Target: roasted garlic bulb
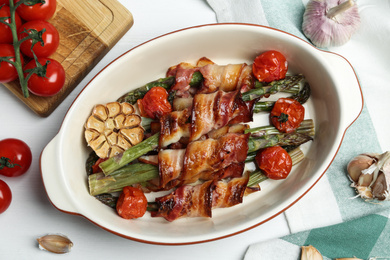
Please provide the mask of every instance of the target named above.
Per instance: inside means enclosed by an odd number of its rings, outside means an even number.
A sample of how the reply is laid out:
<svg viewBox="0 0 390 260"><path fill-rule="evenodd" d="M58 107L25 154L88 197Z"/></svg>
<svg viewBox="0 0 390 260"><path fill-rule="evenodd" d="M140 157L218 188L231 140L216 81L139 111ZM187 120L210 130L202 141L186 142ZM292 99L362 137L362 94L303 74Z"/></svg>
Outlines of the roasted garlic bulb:
<svg viewBox="0 0 390 260"><path fill-rule="evenodd" d="M96 153L101 158L112 157L141 142L144 136L144 130L141 124L141 117L136 112L134 107L130 104L125 102L121 103L117 102L112 102L105 105L99 104L94 107L91 115L87 120L85 127L85 138L88 144Z"/></svg>

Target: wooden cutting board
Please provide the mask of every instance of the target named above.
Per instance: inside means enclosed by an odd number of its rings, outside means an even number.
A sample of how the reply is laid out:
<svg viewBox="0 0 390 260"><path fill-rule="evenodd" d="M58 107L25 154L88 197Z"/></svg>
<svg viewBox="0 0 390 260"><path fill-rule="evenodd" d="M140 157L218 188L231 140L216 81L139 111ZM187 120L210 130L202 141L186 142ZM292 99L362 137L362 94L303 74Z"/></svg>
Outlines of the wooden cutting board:
<svg viewBox="0 0 390 260"><path fill-rule="evenodd" d="M55 54L50 57L60 62L63 66L66 72L66 80L65 85L61 91L56 95L51 97L41 97L30 94L30 98L24 98L18 81L3 84L24 103L38 115L44 117L49 116L87 74L129 29L133 24L133 18L131 13L118 2L114 0L57 0L57 9L55 15L49 21L58 29L60 36L60 44Z"/></svg>

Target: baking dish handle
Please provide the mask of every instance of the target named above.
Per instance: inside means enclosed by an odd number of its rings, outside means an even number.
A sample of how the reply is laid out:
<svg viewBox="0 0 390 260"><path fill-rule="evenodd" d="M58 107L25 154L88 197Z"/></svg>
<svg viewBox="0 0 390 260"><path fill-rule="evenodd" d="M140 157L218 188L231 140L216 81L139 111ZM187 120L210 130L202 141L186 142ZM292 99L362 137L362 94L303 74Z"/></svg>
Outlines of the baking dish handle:
<svg viewBox="0 0 390 260"><path fill-rule="evenodd" d="M323 54L326 60L329 64L333 75L334 75L335 84L339 93L340 99L340 105L342 113L341 118L342 127L347 128L357 119L362 111L364 102L362 91L359 82L358 78L352 66L347 59L338 54L330 52L322 51Z"/></svg>
<svg viewBox="0 0 390 260"><path fill-rule="evenodd" d="M49 199L53 206L59 210L68 213L73 214L77 214L66 188L65 182L60 174L60 162L56 147L58 144L58 135L52 139L42 152L40 160L41 174L45 189Z"/></svg>

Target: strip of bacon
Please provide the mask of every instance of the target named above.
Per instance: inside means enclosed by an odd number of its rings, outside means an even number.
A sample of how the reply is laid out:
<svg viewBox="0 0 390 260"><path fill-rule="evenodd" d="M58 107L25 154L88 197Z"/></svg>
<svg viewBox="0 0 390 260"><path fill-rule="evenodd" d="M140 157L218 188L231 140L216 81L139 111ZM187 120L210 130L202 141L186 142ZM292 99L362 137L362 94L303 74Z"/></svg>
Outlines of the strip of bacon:
<svg viewBox="0 0 390 260"><path fill-rule="evenodd" d="M244 163L247 156L249 134L228 133L217 139L212 139L210 138L205 140L192 142L187 146L184 159L183 170L180 179L183 182L194 179L194 177L198 176L204 172L216 172L225 168L233 163Z"/></svg>
<svg viewBox="0 0 390 260"><path fill-rule="evenodd" d="M204 81L201 87L197 93L212 93L218 90L221 90L227 92L234 91L241 88L244 84L250 84L252 81L251 66L244 64L231 64L225 65L209 64L199 69L199 70L203 76Z"/></svg>
<svg viewBox="0 0 390 260"><path fill-rule="evenodd" d="M253 81L252 66L245 63L238 64L218 65L207 58L203 57L194 65L184 62L169 68L166 75L169 76L175 76L176 81L174 86L171 89L171 91L176 91L176 97L189 97L195 93L212 93L219 90L227 92L234 91L238 89L242 91L246 91L252 87ZM200 71L204 79L203 83L199 89L191 91L190 83L194 72Z"/></svg>
<svg viewBox="0 0 390 260"><path fill-rule="evenodd" d="M191 128L190 141L198 140L202 136L214 129L218 129L228 124L244 123L252 121L253 113L253 104L247 105L241 98L240 91L238 90L231 92L225 92L221 90L210 94L198 94L194 96L191 118ZM239 115L239 118L233 121L232 120Z"/></svg>
<svg viewBox="0 0 390 260"><path fill-rule="evenodd" d="M159 161L160 184L162 189L170 188L180 184L185 184L197 181L199 179L207 180L214 179L226 178L229 169L232 174L236 172L242 174L244 168L242 164L244 163L247 155L249 134L231 133L228 132L217 139L211 138L192 142L187 145L186 149L166 149L160 150L158 155ZM231 164L238 164L233 166Z"/></svg>
<svg viewBox="0 0 390 260"><path fill-rule="evenodd" d="M150 212L152 217L163 217L170 222L183 217L212 217L212 209L230 207L242 203L247 183L249 179L249 174L246 173L244 176L237 178L233 178L229 180L213 181L209 181L196 185L187 185L181 186L171 193L169 194L155 199L158 210Z"/></svg>
<svg viewBox="0 0 390 260"><path fill-rule="evenodd" d="M187 109L180 111L174 111L165 115L160 118L160 128L159 149L168 147L171 144L179 141L181 138L190 136L190 124L187 122L190 116L190 111Z"/></svg>

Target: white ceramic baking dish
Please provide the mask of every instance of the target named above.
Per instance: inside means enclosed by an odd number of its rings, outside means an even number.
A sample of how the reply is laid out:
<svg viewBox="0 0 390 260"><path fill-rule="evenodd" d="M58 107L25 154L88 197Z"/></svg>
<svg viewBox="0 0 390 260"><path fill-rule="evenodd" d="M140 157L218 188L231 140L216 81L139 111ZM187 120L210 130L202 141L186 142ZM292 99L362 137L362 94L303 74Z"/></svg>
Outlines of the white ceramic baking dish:
<svg viewBox="0 0 390 260"><path fill-rule="evenodd" d="M41 172L47 194L52 204L59 210L63 212L82 216L104 229L123 237L148 243L173 245L199 243L219 239L239 233L264 223L290 207L310 190L327 170L339 148L346 130L358 117L363 107L363 98L357 77L351 65L346 59L336 54L317 49L305 41L287 33L274 29L256 25L242 24L213 24L184 29L158 37L126 52L111 63L95 76L78 96L66 114L59 132L51 142L46 146L41 155ZM293 73L303 73L312 87L312 97L305 105L307 113L305 117L314 119L316 130L315 140L305 147L306 159L295 167L287 179L282 181L274 181L268 180L262 183L262 191L245 197L243 204L226 209L213 209L213 219L195 218L180 219L171 223L161 218L151 218L148 213L142 218L134 220L126 220L119 217L116 212L89 195L85 167L85 161L90 151L84 139L84 124L94 105L113 101L128 91L153 80L164 76L168 67L184 61L193 62L204 56L219 64L238 63L244 62L251 63L256 55L269 49L278 50L285 55L289 63L289 71ZM255 124L260 125L268 124L265 116L255 116Z"/></svg>

